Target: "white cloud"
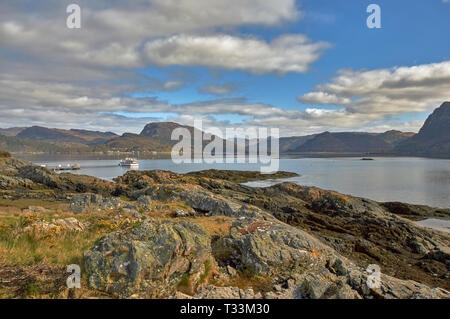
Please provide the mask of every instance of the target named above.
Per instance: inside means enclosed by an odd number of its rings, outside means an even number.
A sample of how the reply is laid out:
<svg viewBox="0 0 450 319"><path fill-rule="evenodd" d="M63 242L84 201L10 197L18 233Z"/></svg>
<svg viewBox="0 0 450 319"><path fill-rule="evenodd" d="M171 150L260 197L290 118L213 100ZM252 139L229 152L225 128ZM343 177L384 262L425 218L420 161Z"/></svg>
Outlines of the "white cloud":
<svg viewBox="0 0 450 319"><path fill-rule="evenodd" d="M16 1L2 1L0 8L0 42L2 48L27 54L34 59L50 59L56 63L75 63L92 67L110 67L133 68L145 66L148 61L143 57L141 47L148 41L152 42L155 38L165 38L181 33L211 32L217 28L232 28L245 25L260 25L273 26L298 19L301 15L294 0L267 1L263 0L232 0L228 1L214 0L169 0L115 1L99 0L95 1L81 0L77 1L81 8L82 16L82 28L78 30L66 29L65 20L67 16L64 3L56 0L48 0L44 2L34 2L32 6L25 0Z"/></svg>
<svg viewBox="0 0 450 319"><path fill-rule="evenodd" d="M199 88L199 91L202 93L217 95L226 95L231 94L234 90L235 92L235 86L232 84L227 83L229 84L217 85L213 84L209 85L205 85Z"/></svg>
<svg viewBox="0 0 450 319"><path fill-rule="evenodd" d="M269 43L255 38L243 38L227 35L195 36L183 34L167 38L154 40L147 43L145 47L146 58L151 62L159 66L179 65L217 67L232 70L243 70L259 74L273 72L283 73L292 72L304 73L308 71L310 65L318 59L323 50L330 46L326 43L322 42L315 43L305 36L300 34L284 35L273 40Z"/></svg>
<svg viewBox="0 0 450 319"><path fill-rule="evenodd" d="M337 95L328 93L329 92L310 92L300 97L299 96L298 100L306 104L329 104L340 105L345 104L350 102L351 101L347 98L339 97Z"/></svg>
<svg viewBox="0 0 450 319"><path fill-rule="evenodd" d="M297 98L303 102L310 102L316 104L335 104L344 105L347 112L367 116L368 114L380 117L407 113L428 111L443 102L450 99L450 61L406 67L397 67L389 69L381 69L366 71L340 70L339 75L328 83L319 85L313 91Z"/></svg>

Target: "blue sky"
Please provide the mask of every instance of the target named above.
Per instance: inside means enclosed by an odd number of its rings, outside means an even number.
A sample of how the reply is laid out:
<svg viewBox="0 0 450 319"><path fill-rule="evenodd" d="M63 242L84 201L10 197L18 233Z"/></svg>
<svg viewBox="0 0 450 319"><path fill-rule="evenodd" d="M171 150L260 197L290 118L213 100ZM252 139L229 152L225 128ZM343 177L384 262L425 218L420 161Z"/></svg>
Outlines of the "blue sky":
<svg viewBox="0 0 450 319"><path fill-rule="evenodd" d="M450 59L450 42L444 35L450 33L450 4L437 0L360 1L356 0L340 1L314 0L316 1L302 1L301 8L304 13L303 19L274 28L262 27L241 27L236 32L259 37L268 41L284 33L302 33L315 40L326 41L332 45L317 62L313 64L310 71L306 74L289 73L284 75L272 74L256 75L241 71L210 70L203 67L172 67L171 70L181 68L190 72L197 80L182 89L170 92L159 91L151 92L148 96L156 96L171 103L180 104L217 98L212 94L199 93L199 87L212 83L220 84L235 83L237 89L226 97L244 97L251 102L261 102L278 106L284 109L303 110L310 106L297 101L297 97L310 91L318 84L325 82L336 74L339 69L349 68L357 70L368 69L390 68L396 66L409 66L439 62ZM369 29L366 25L366 20L369 15L365 10L372 2L381 6L382 29ZM398 120L424 120L429 114L428 110L424 112L406 113L398 116ZM135 71L154 77L164 78L167 70L151 67ZM237 121L241 116L232 115L225 118ZM327 108L333 108L338 106L328 105ZM164 114L157 114L165 118Z"/></svg>
<svg viewBox="0 0 450 319"><path fill-rule="evenodd" d="M83 0L79 1L83 16L83 28L77 31L62 29L47 29L51 22L60 23L65 17L65 3L49 0L26 7L27 0L5 2L2 6L0 61L9 64L2 71L9 74L5 87L16 90L25 82L36 89L14 95L5 92L0 107L11 119L0 123L1 127L17 122L48 126L49 122L58 127L72 126L138 132L147 121L170 120L188 124L195 118L203 118L209 125L281 126L284 135L299 135L323 131L381 131L394 128L417 131L428 114L449 96L450 26L450 3L443 0L380 0L372 1L350 0L284 0L277 1L250 0L242 1L230 0L227 5L219 1L181 1L168 3L161 0L144 1L141 8L131 1L115 2L99 1L94 4ZM381 7L381 29L368 29L366 7L373 2ZM36 112L33 118L25 116L31 108ZM71 121L61 119L64 114L70 114ZM38 115L45 107L48 117ZM47 94L33 95L40 90Z"/></svg>
<svg viewBox="0 0 450 319"><path fill-rule="evenodd" d="M291 73L281 76L274 74L257 76L241 71L230 71L217 70L221 78L216 80L206 68L187 68L200 80L183 90L168 93L158 92L158 96L173 103L187 103L202 99L214 98L214 96L198 93L197 88L212 81L219 83L237 82L240 89L230 96L240 97L244 96L250 100L278 105L288 108L302 107L295 97L311 90L315 85L324 82L335 74L337 70L345 68L360 69L368 69L387 68L395 66L409 66L437 62L450 59L450 40L445 35L450 36L450 5L443 4L440 0L422 1L400 0L376 1L382 9L382 29L368 29L365 22L369 15L366 11L367 6L375 1L362 1L355 0L343 1L316 0L314 1L304 1L302 7L305 12L304 18L297 22L289 23L278 28L267 28L249 27L240 29L240 33L255 35L268 41L282 33L303 33L313 39L329 42L333 46L312 66L312 70L307 75ZM164 76L164 70L149 68L137 71L153 76Z"/></svg>

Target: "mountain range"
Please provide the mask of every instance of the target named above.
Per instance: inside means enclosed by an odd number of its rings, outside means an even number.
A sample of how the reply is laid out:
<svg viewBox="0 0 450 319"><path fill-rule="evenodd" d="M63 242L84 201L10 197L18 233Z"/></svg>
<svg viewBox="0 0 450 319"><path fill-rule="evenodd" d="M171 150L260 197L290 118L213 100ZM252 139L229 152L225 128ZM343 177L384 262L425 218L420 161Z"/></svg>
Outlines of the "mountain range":
<svg viewBox="0 0 450 319"><path fill-rule="evenodd" d="M420 156L431 157L450 158L450 102L445 102L428 117L418 134L393 130L382 133L352 132L340 132L336 133L328 132L304 136L281 137L279 141L281 154L324 155L355 154ZM171 122L154 122L146 125L140 134L126 133L119 136L115 133L74 129L69 130L48 128L36 126L30 127L17 127L5 129L0 129L0 149L15 153L85 153L119 151L124 152L169 152L176 141L171 140L172 131L177 128L186 128L194 137L195 128ZM248 146L251 142L246 140Z"/></svg>

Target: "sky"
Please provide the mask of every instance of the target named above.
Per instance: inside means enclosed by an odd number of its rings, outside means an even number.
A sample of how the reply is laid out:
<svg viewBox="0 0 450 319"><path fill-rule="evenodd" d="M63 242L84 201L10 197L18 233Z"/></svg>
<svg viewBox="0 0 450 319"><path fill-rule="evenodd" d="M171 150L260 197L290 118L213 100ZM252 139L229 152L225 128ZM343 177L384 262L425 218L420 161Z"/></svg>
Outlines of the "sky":
<svg viewBox="0 0 450 319"><path fill-rule="evenodd" d="M77 128L106 131L139 133L147 122L172 121L192 126L195 119L203 119L203 127L256 127L279 128L281 136L296 136L329 131L357 131L382 132L392 129L417 132L428 115L443 102L450 99L450 0L275 0L231 0L225 1L193 0L77 0L2 0L0 4L0 128L36 125L66 129ZM81 29L69 29L65 23L69 15L66 10L70 3L77 3L81 9ZM368 28L366 21L370 14L366 9L372 2L381 8L381 28Z"/></svg>

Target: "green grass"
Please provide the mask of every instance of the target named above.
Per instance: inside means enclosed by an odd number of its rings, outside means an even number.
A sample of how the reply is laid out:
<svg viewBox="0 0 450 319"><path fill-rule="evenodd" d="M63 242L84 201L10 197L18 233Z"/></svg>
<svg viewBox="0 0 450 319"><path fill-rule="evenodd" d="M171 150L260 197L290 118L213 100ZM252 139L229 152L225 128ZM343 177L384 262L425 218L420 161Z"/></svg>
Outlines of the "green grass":
<svg viewBox="0 0 450 319"><path fill-rule="evenodd" d="M24 234L17 236L0 237L0 252L7 252L2 261L12 265L29 266L44 261L50 264L63 266L74 263L81 264L83 260L83 252L92 247L95 243L102 235L97 233L89 232L84 232L80 233L70 232L57 238L47 239L36 239L32 236L28 234Z"/></svg>
<svg viewBox="0 0 450 319"><path fill-rule="evenodd" d="M15 200L7 199L0 198L0 206L13 207L15 207L19 209L26 209L30 206L40 206L50 210L56 210L68 205L67 203L47 200L33 199L19 199Z"/></svg>
<svg viewBox="0 0 450 319"><path fill-rule="evenodd" d="M204 271L200 276L199 281L200 283L204 283L209 277L213 268L213 264L211 260L209 259L204 262L205 269Z"/></svg>
<svg viewBox="0 0 450 319"><path fill-rule="evenodd" d="M74 215L70 214L57 214L50 212L48 213L26 214L8 214L0 215L0 261L12 265L26 266L35 264L42 261L54 265L64 266L70 264L77 264L82 265L84 251L88 250L94 246L102 236L116 230L132 227L140 224L136 219L127 224L123 223L127 217L123 216L117 224L114 218L118 214L114 212L108 213L95 213ZM89 226L82 232L74 231L48 232L44 234L40 232L34 233L25 233L24 228L37 220L45 220L49 222L53 219L73 217Z"/></svg>

